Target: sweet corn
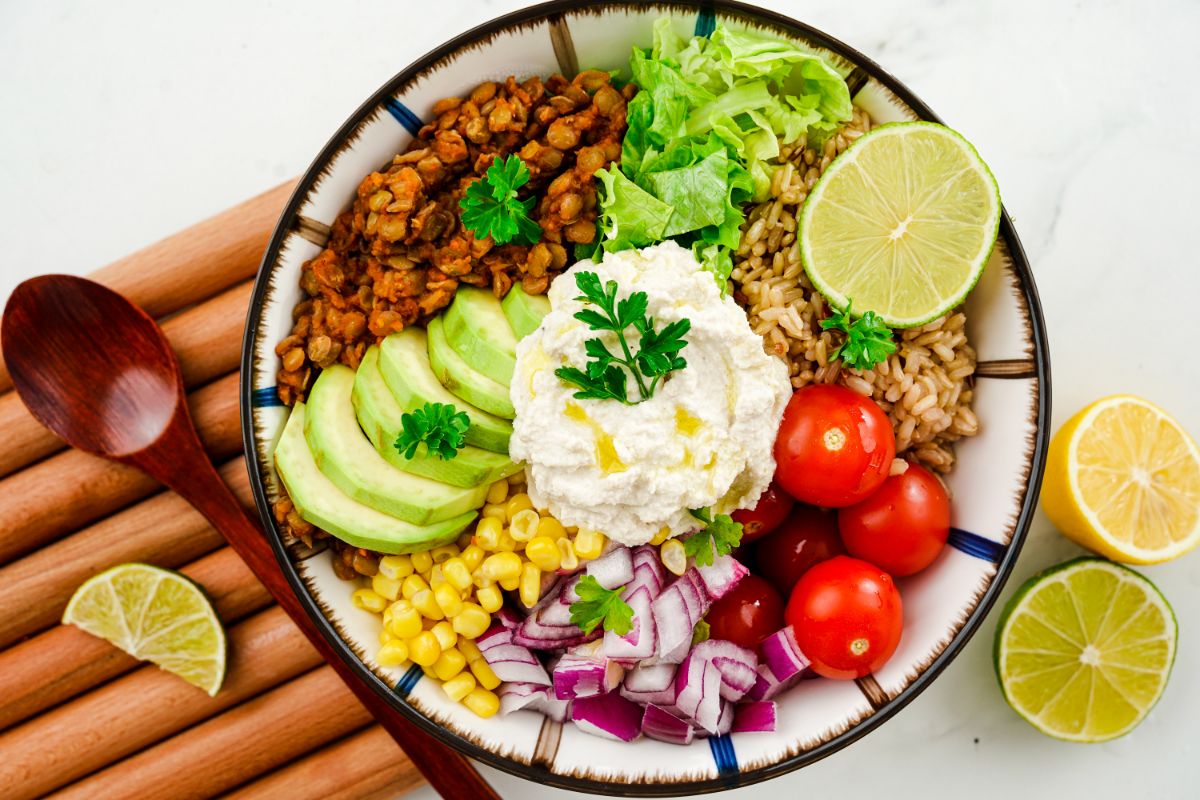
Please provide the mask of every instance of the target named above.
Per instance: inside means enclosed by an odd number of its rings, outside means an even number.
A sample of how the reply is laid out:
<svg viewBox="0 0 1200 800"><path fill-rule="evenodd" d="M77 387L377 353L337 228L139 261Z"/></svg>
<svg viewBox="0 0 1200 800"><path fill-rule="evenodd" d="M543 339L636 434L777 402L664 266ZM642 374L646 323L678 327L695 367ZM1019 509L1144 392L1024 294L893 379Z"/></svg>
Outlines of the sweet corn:
<svg viewBox="0 0 1200 800"><path fill-rule="evenodd" d="M660 550L660 559L667 570L676 575L681 575L687 570L687 558L684 545L679 539L670 539L662 544Z"/></svg>
<svg viewBox="0 0 1200 800"><path fill-rule="evenodd" d="M352 595L352 604L359 608L375 613L382 613L388 602L384 596L371 589L361 588L354 591Z"/></svg>
<svg viewBox="0 0 1200 800"><path fill-rule="evenodd" d="M513 552L500 552L489 556L485 559L480 568L483 575L493 580L500 581L506 578L519 578L521 567L521 558Z"/></svg>
<svg viewBox="0 0 1200 800"><path fill-rule="evenodd" d="M604 534L596 531L585 529L579 531L574 540L574 549L577 556L581 559L588 560L598 558L602 553L607 542Z"/></svg>
<svg viewBox="0 0 1200 800"><path fill-rule="evenodd" d="M381 647L377 655L377 660L380 665L384 667L394 667L399 666L408 661L409 657L409 651L408 646L404 641L398 640L392 640Z"/></svg>
<svg viewBox="0 0 1200 800"><path fill-rule="evenodd" d="M402 584L400 579L387 578L381 573L377 573L372 579L372 588L377 594L381 595L390 601L395 601L399 597Z"/></svg>
<svg viewBox="0 0 1200 800"><path fill-rule="evenodd" d="M541 534L539 525L539 535L535 536L525 546L525 557L540 570L550 572L558 569L561 561L561 555L554 539Z"/></svg>
<svg viewBox="0 0 1200 800"><path fill-rule="evenodd" d="M513 552L519 549L520 545L513 537L509 529L506 529L502 531L497 547L498 552Z"/></svg>
<svg viewBox="0 0 1200 800"><path fill-rule="evenodd" d="M663 543L670 536L671 530L669 526L663 526L648 543L654 546L657 546Z"/></svg>
<svg viewBox="0 0 1200 800"><path fill-rule="evenodd" d="M435 564L429 572L428 581L431 589L436 587L441 584L445 583L445 579L443 573L441 564Z"/></svg>
<svg viewBox="0 0 1200 800"><path fill-rule="evenodd" d="M508 496L509 492L509 484L507 480L498 480L490 486L486 496L486 503L496 505L504 503Z"/></svg>
<svg viewBox="0 0 1200 800"><path fill-rule="evenodd" d="M459 555L460 549L456 544L452 543L439 546L430 551L434 564L442 564L449 559Z"/></svg>
<svg viewBox="0 0 1200 800"><path fill-rule="evenodd" d="M491 615L476 603L462 603L462 609L451 621L454 631L461 636L469 640L474 639L483 634L491 624ZM464 640L460 639L460 644Z"/></svg>
<svg viewBox="0 0 1200 800"><path fill-rule="evenodd" d="M503 606L503 596L500 591L495 585L480 588L476 592L476 599L480 607L489 614L495 613Z"/></svg>
<svg viewBox="0 0 1200 800"><path fill-rule="evenodd" d="M435 634L430 631L423 631L407 642L409 656L413 662L423 667L431 667L441 655L442 649Z"/></svg>
<svg viewBox="0 0 1200 800"><path fill-rule="evenodd" d="M379 574L391 579L400 580L412 574L414 570L411 559L408 555L388 555L381 558L378 565Z"/></svg>
<svg viewBox="0 0 1200 800"><path fill-rule="evenodd" d="M475 544L485 552L496 551L503 528L502 520L493 516L486 516L477 524L475 536Z"/></svg>
<svg viewBox="0 0 1200 800"><path fill-rule="evenodd" d="M557 543L560 554L560 568L569 571L573 571L578 568L579 560L571 540L567 538L557 539Z"/></svg>
<svg viewBox="0 0 1200 800"><path fill-rule="evenodd" d="M425 575L432 567L433 563L433 559L431 555L428 551L422 551L411 554L411 558L414 570L421 575Z"/></svg>
<svg viewBox="0 0 1200 800"><path fill-rule="evenodd" d="M421 618L422 626L422 630L428 631L432 629L440 620L431 619L423 616Z"/></svg>
<svg viewBox="0 0 1200 800"><path fill-rule="evenodd" d="M443 582L433 589L434 597L444 615L448 618L453 617L461 612L463 605L462 599L457 590L447 582Z"/></svg>
<svg viewBox="0 0 1200 800"><path fill-rule="evenodd" d="M392 612L388 627L392 634L401 639L410 639L422 631L422 618L419 612L413 607L409 601L401 600L391 606Z"/></svg>
<svg viewBox="0 0 1200 800"><path fill-rule="evenodd" d="M425 676L431 679L436 679L436 675L433 670L431 666L424 665L420 665L421 670Z"/></svg>
<svg viewBox="0 0 1200 800"><path fill-rule="evenodd" d="M538 523L537 536L545 536L552 539L558 539L567 535L566 530L558 520L549 516L543 516Z"/></svg>
<svg viewBox="0 0 1200 800"><path fill-rule="evenodd" d="M479 566L486 555L486 553L479 545L473 544L465 548L461 552L460 557L470 572L474 572Z"/></svg>
<svg viewBox="0 0 1200 800"><path fill-rule="evenodd" d="M526 483L526 479L525 470L522 469L510 476L506 479L511 486L519 486Z"/></svg>
<svg viewBox="0 0 1200 800"><path fill-rule="evenodd" d="M470 638L460 638L457 645L458 650L462 653L467 660L468 664L483 657L481 652L475 642Z"/></svg>
<svg viewBox="0 0 1200 800"><path fill-rule="evenodd" d="M494 580L485 576L481 570L475 572L472 579L474 585L478 589L493 586L497 583Z"/></svg>
<svg viewBox="0 0 1200 800"><path fill-rule="evenodd" d="M520 584L520 573L511 577L504 578L498 581L499 586L506 591L517 591Z"/></svg>
<svg viewBox="0 0 1200 800"><path fill-rule="evenodd" d="M540 596L541 588L541 570L530 561L523 564L519 587L519 594L521 602L528 608L532 608L537 602Z"/></svg>
<svg viewBox="0 0 1200 800"><path fill-rule="evenodd" d="M461 672L443 683L442 687L447 696L453 701L457 702L463 700L470 692L476 688L477 682L473 675L469 672Z"/></svg>
<svg viewBox="0 0 1200 800"><path fill-rule="evenodd" d="M506 509L504 504L488 504L484 506L482 514L484 519L495 519L499 522L503 523L506 519Z"/></svg>
<svg viewBox="0 0 1200 800"><path fill-rule="evenodd" d="M517 512L513 517L508 530L514 540L518 542L527 542L537 535L539 525L541 518L536 511L528 508Z"/></svg>
<svg viewBox="0 0 1200 800"><path fill-rule="evenodd" d="M386 626L380 631L379 638L379 642L381 646L385 645L394 640L395 638L388 629Z"/></svg>
<svg viewBox="0 0 1200 800"><path fill-rule="evenodd" d="M519 511L533 509L533 504L528 494L522 492L514 495L508 500L505 506L506 516L510 522Z"/></svg>
<svg viewBox="0 0 1200 800"><path fill-rule="evenodd" d="M412 574L405 578L402 585L401 593L404 598L410 600L418 593L430 588L425 580L420 575Z"/></svg>
<svg viewBox="0 0 1200 800"><path fill-rule="evenodd" d="M463 671L466 666L466 657L454 647L443 651L441 655L433 667L436 676L443 681L449 680Z"/></svg>
<svg viewBox="0 0 1200 800"><path fill-rule="evenodd" d="M477 687L467 694L462 701L465 706L479 717L487 718L495 715L499 709L499 697L491 691Z"/></svg>
<svg viewBox="0 0 1200 800"><path fill-rule="evenodd" d="M455 556L442 564L442 573L448 584L461 592L466 591L472 584L471 571L461 557Z"/></svg>
<svg viewBox="0 0 1200 800"><path fill-rule="evenodd" d="M439 645L443 651L447 650L455 646L457 642L458 636L449 621L440 621L433 626L431 631L438 641Z"/></svg>
<svg viewBox="0 0 1200 800"><path fill-rule="evenodd" d="M500 681L486 661L485 659L479 659L470 663L469 667L472 673L480 685L485 689L493 689L500 685Z"/></svg>
<svg viewBox="0 0 1200 800"><path fill-rule="evenodd" d="M411 598L411 602L416 609L425 619L440 620L444 619L445 615L443 611L438 603L432 590L427 589L417 593Z"/></svg>

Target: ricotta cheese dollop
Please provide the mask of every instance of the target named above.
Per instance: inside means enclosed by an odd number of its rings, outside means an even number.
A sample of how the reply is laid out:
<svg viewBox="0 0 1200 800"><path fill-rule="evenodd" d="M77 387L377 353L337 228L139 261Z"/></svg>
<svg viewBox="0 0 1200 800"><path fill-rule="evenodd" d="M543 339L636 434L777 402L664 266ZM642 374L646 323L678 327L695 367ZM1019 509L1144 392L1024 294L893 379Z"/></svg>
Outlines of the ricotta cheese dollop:
<svg viewBox="0 0 1200 800"><path fill-rule="evenodd" d="M555 280L548 291L551 309L538 328L519 343L510 395L516 411L509 455L525 463L530 499L540 508L546 508L565 525L600 531L619 543L631 546L646 543L664 532L672 537L699 527L688 509L711 507L719 514L754 504L774 474L773 443L792 389L784 362L765 353L761 337L752 331L743 311L730 296L722 296L711 273L703 270L690 251L670 241L649 248L605 254L601 262L581 261ZM554 373L562 365L586 369L585 340L600 336L613 352L620 352L615 333L594 331L572 316L585 307L574 279L579 271L594 271L602 282L617 281L619 300L638 290L646 293L656 328L685 317L692 323L682 352L687 367L669 374L650 399L630 406L616 400L574 399L577 388L563 383ZM630 327L625 334L636 353L636 332ZM630 380L630 400L639 396Z"/></svg>

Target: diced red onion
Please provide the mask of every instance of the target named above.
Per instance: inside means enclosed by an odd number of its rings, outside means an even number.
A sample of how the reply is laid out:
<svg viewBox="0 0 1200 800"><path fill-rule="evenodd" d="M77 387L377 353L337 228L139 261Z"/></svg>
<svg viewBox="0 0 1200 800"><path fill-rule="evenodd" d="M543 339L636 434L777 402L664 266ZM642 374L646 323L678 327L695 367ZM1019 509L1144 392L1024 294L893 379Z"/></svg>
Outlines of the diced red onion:
<svg viewBox="0 0 1200 800"><path fill-rule="evenodd" d="M674 744L686 745L691 743L695 737L695 729L687 722L680 719L657 705L650 704L645 707L641 725L642 731L647 737Z"/></svg>
<svg viewBox="0 0 1200 800"><path fill-rule="evenodd" d="M505 627L502 621L496 623L477 639L476 643L488 664L499 679L505 682L525 683L546 686L551 684L550 678L536 656L526 647L513 643L513 631Z"/></svg>
<svg viewBox="0 0 1200 800"><path fill-rule="evenodd" d="M506 628L511 630L517 628L525 620L522 616L505 605L493 613L493 618Z"/></svg>
<svg viewBox="0 0 1200 800"><path fill-rule="evenodd" d="M748 697L753 700L770 700L796 683L810 671L810 662L799 649L790 624L767 638L759 645L762 661L756 670L757 675L755 684L749 692Z"/></svg>
<svg viewBox="0 0 1200 800"><path fill-rule="evenodd" d="M676 697L673 710L692 723L710 732L716 732L721 712L720 686L722 682L721 673L712 662L689 654L680 665L675 681Z"/></svg>
<svg viewBox="0 0 1200 800"><path fill-rule="evenodd" d="M612 659L631 665L654 656L657 644L657 632L651 608L652 599L647 587L639 587L630 595L624 598L632 610L632 619L630 631L622 636L610 630L605 632L603 648L604 655Z"/></svg>
<svg viewBox="0 0 1200 800"><path fill-rule="evenodd" d="M746 695L753 687L757 678L758 657L754 652L729 641L709 639L696 645L692 651L693 656L711 660L722 674L721 696L725 699L736 702Z"/></svg>
<svg viewBox="0 0 1200 800"><path fill-rule="evenodd" d="M530 708L539 702L548 699L551 693L548 686L514 682L508 682L503 684L496 690L500 700L500 714L505 715L521 709Z"/></svg>
<svg viewBox="0 0 1200 800"><path fill-rule="evenodd" d="M640 706L626 699L616 692L611 692L607 694L575 700L571 705L571 717L580 730L596 735L628 742L634 740L640 735L643 712Z"/></svg>
<svg viewBox="0 0 1200 800"><path fill-rule="evenodd" d="M643 704L654 704L666 707L675 704L675 677L678 667L674 664L666 663L652 664L642 663L626 673L620 692L628 699Z"/></svg>
<svg viewBox="0 0 1200 800"><path fill-rule="evenodd" d="M644 587L648 589L651 600L661 594L665 581L665 571L662 565L658 549L650 546L643 545L634 549L632 554L634 578L627 590L631 593L638 588Z"/></svg>
<svg viewBox="0 0 1200 800"><path fill-rule="evenodd" d="M695 570L689 570L668 587L653 602L651 608L657 634L657 653L660 660L675 663L681 662L689 650L695 626L711 604L700 588Z"/></svg>
<svg viewBox="0 0 1200 800"><path fill-rule="evenodd" d="M570 604L579 598L573 590L580 577L576 576L561 582L553 591L542 598L513 634L513 644L540 650L551 650L564 648L597 639L604 632L598 627L590 634L584 634L580 628L570 621Z"/></svg>
<svg viewBox="0 0 1200 800"><path fill-rule="evenodd" d="M733 589L749 571L746 567L731 556L722 555L716 557L712 565L692 567L697 571L701 586L710 601L716 601Z"/></svg>
<svg viewBox="0 0 1200 800"><path fill-rule="evenodd" d="M569 652L564 654L553 668L554 697L564 700L584 698L609 693L619 685L624 671L620 664L593 653L575 653Z"/></svg>
<svg viewBox="0 0 1200 800"><path fill-rule="evenodd" d="M612 590L630 583L634 578L634 572L632 554L628 547L619 547L604 555L588 563L585 568L586 574L594 577L599 584L606 589Z"/></svg>
<svg viewBox="0 0 1200 800"><path fill-rule="evenodd" d="M732 732L738 733L757 732L775 732L777 724L777 710L776 703L765 701L747 702L738 704L735 710L732 728Z"/></svg>

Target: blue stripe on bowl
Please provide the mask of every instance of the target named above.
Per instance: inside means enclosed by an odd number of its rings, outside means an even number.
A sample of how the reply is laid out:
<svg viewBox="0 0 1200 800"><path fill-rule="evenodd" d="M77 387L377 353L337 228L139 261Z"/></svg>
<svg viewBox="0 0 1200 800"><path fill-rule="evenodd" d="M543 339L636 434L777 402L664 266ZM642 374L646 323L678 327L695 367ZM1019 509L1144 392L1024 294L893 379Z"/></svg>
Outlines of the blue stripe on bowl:
<svg viewBox="0 0 1200 800"><path fill-rule="evenodd" d="M724 777L735 776L740 773L736 755L730 735L711 736L708 741L719 774Z"/></svg>
<svg viewBox="0 0 1200 800"><path fill-rule="evenodd" d="M694 29L694 36L709 37L715 29L716 25L715 12L711 9L704 9L699 12Z"/></svg>
<svg viewBox="0 0 1200 800"><path fill-rule="evenodd" d="M390 98L385 102L385 106L388 111L412 136L416 137L419 131L423 125L419 117L397 99Z"/></svg>
<svg viewBox="0 0 1200 800"><path fill-rule="evenodd" d="M947 544L962 552L975 557L995 563L999 563L1006 549L1005 545L957 528L950 528Z"/></svg>
<svg viewBox="0 0 1200 800"><path fill-rule="evenodd" d="M423 675L423 671L420 666L413 664L397 683L395 689L396 693L405 698L412 690Z"/></svg>
<svg viewBox="0 0 1200 800"><path fill-rule="evenodd" d="M256 408L275 407L282 406L283 403L278 394L276 385L268 387L257 389L252 392L251 405Z"/></svg>

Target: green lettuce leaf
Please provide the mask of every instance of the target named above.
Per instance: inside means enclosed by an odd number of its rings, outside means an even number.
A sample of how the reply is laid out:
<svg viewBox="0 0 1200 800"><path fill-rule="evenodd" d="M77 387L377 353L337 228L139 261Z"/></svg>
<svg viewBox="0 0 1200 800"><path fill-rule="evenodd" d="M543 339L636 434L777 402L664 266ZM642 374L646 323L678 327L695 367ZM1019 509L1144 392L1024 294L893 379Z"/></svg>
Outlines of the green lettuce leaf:
<svg viewBox="0 0 1200 800"><path fill-rule="evenodd" d="M615 251L648 245L664 240L667 226L674 212L673 207L659 199L626 177L618 168L610 167L596 172L595 176L599 180L602 197L600 227L604 250Z"/></svg>

